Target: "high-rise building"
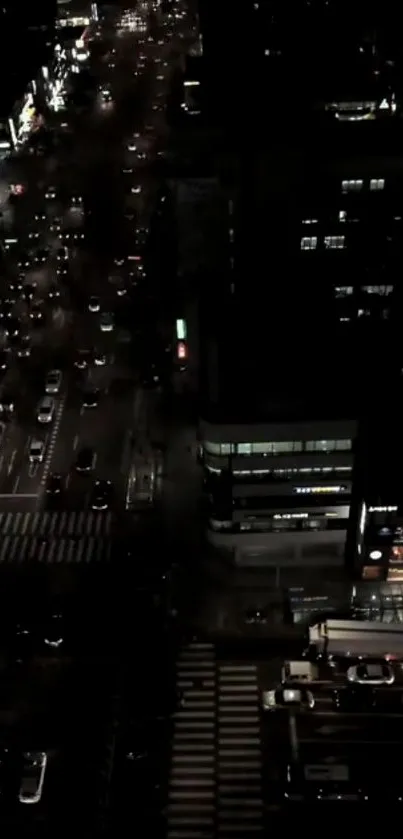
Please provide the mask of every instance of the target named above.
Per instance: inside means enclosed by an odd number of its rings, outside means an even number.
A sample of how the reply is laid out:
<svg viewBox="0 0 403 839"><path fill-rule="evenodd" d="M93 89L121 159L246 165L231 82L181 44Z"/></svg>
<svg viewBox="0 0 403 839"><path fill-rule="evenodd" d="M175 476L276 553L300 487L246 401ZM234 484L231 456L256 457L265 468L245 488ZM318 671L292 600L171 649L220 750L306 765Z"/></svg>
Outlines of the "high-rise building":
<svg viewBox="0 0 403 839"><path fill-rule="evenodd" d="M235 158L228 210L229 267L214 288L207 282L201 296L201 441L205 466L209 540L234 552L239 562L262 562L293 567L343 565L356 523L358 498L375 507L362 491L363 463L373 463L372 486L378 479L380 437L376 417L382 392L393 393L399 388L403 362L399 339L402 306L400 274L403 208L400 58L388 13L371 20L369 10L347 8L346 3L302 3L293 15L279 2L240 3L231 24L207 2L200 4L207 96L231 154ZM362 577L362 567L349 557L351 571Z"/></svg>

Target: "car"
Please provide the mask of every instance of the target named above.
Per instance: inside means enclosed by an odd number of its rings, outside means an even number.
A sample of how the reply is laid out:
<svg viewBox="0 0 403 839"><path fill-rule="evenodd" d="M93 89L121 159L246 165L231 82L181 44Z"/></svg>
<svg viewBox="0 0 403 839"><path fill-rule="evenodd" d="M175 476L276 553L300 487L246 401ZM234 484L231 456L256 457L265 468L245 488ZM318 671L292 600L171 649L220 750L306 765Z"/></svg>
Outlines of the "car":
<svg viewBox="0 0 403 839"><path fill-rule="evenodd" d="M85 349L77 350L77 355L73 365L80 370L84 370L88 368L89 365L92 360L92 355L90 351Z"/></svg>
<svg viewBox="0 0 403 839"><path fill-rule="evenodd" d="M141 193L142 191L142 186L138 184L133 186L132 185L130 192L133 194L137 195Z"/></svg>
<svg viewBox="0 0 403 839"><path fill-rule="evenodd" d="M44 458L45 450L45 444L43 440L33 438L30 443L29 448L28 456L30 462L42 462Z"/></svg>
<svg viewBox="0 0 403 839"><path fill-rule="evenodd" d="M377 704L377 696L373 686L369 685L357 685L349 686L345 688L332 690L332 704L337 711L344 713L371 711Z"/></svg>
<svg viewBox="0 0 403 839"><path fill-rule="evenodd" d="M46 221L46 214L43 212L37 212L39 213L35 213L34 217L35 221L39 222L43 222Z"/></svg>
<svg viewBox="0 0 403 839"><path fill-rule="evenodd" d="M395 680L395 675L391 666L386 663L372 663L368 662L355 665L348 668L347 673L347 678L349 682L353 682L362 685L391 685Z"/></svg>
<svg viewBox="0 0 403 839"><path fill-rule="evenodd" d="M103 312L100 317L100 328L102 332L109 332L113 331L114 327L114 317L112 313L108 312Z"/></svg>
<svg viewBox="0 0 403 839"><path fill-rule="evenodd" d="M33 255L33 262L37 265L43 265L47 260L49 258L50 252L48 248L44 247L45 248L38 248Z"/></svg>
<svg viewBox="0 0 403 839"><path fill-rule="evenodd" d="M58 248L56 252L56 258L58 262L64 262L68 261L69 256L67 247L63 246L63 247Z"/></svg>
<svg viewBox="0 0 403 839"><path fill-rule="evenodd" d="M16 346L17 356L20 358L28 358L31 354L31 340L29 335L27 334L21 336Z"/></svg>
<svg viewBox="0 0 403 839"><path fill-rule="evenodd" d="M3 300L0 305L0 320L4 320L12 318L13 314L14 306L15 304L10 301Z"/></svg>
<svg viewBox="0 0 403 839"><path fill-rule="evenodd" d="M32 304L30 310L29 315L30 319L34 321L38 325L43 321L44 315L41 304L38 300L38 302Z"/></svg>
<svg viewBox="0 0 403 839"><path fill-rule="evenodd" d="M25 752L23 756L23 765L21 781L18 797L20 803L27 804L35 804L40 801L42 794L47 763L47 753L40 751L35 752Z"/></svg>
<svg viewBox="0 0 403 839"><path fill-rule="evenodd" d="M9 317L4 324L4 333L7 338L15 338L19 336L21 332L21 326L20 322L17 318L13 317Z"/></svg>
<svg viewBox="0 0 403 839"><path fill-rule="evenodd" d="M50 614L43 627L43 639L45 646L46 646L52 649L60 649L64 643L65 629L63 616L61 612L56 611Z"/></svg>
<svg viewBox="0 0 403 839"><path fill-rule="evenodd" d="M28 234L28 239L31 241L37 241L39 238L39 232L35 231L33 231Z"/></svg>
<svg viewBox="0 0 403 839"><path fill-rule="evenodd" d="M35 294L36 290L36 284L34 283L25 283L23 286L22 291L22 295L26 301L28 301L32 300Z"/></svg>
<svg viewBox="0 0 403 839"><path fill-rule="evenodd" d="M0 398L0 413L3 417L12 416L15 410L15 402L16 402L14 394L10 392L4 392Z"/></svg>
<svg viewBox="0 0 403 839"><path fill-rule="evenodd" d="M127 287L123 282L116 284L116 292L118 297L123 297L127 295L128 291Z"/></svg>
<svg viewBox="0 0 403 839"><path fill-rule="evenodd" d="M73 196L72 194L70 201L71 201L71 205L77 207L77 206L81 206L83 203L83 197L79 194L74 194Z"/></svg>
<svg viewBox="0 0 403 839"><path fill-rule="evenodd" d="M261 606L248 608L245 612L244 620L246 624L253 625L259 625L266 624L269 616L269 612L268 607L262 607Z"/></svg>
<svg viewBox="0 0 403 839"><path fill-rule="evenodd" d="M25 271L29 270L32 266L32 260L30 254L27 252L22 252L19 257L18 260L18 268L23 271Z"/></svg>
<svg viewBox="0 0 403 839"><path fill-rule="evenodd" d="M9 355L7 351L7 350L2 349L4 350L0 350L0 369L3 373L7 370L9 362Z"/></svg>
<svg viewBox="0 0 403 839"><path fill-rule="evenodd" d="M55 400L50 396L45 396L40 402L37 409L37 421L42 424L48 424L52 422L54 417L55 411Z"/></svg>
<svg viewBox="0 0 403 839"><path fill-rule="evenodd" d="M48 394L57 394L60 390L62 383L62 374L61 370L53 369L48 372L46 376L45 383L45 392Z"/></svg>
<svg viewBox="0 0 403 839"><path fill-rule="evenodd" d="M79 452L77 456L75 467L76 471L81 472L89 472L93 470L95 466L96 462L96 453L92 448L88 447L83 447Z"/></svg>
<svg viewBox="0 0 403 839"><path fill-rule="evenodd" d="M56 283L51 283L48 289L47 293L48 299L53 300L60 298L60 290L57 285Z"/></svg>
<svg viewBox="0 0 403 839"><path fill-rule="evenodd" d="M106 354L101 351L95 350L94 353L93 357L94 363L96 366L105 366L107 362L107 358Z"/></svg>
<svg viewBox="0 0 403 839"><path fill-rule="evenodd" d="M93 487L91 499L91 506L94 511L102 511L108 509L110 505L113 490L111 481L107 480L97 480Z"/></svg>
<svg viewBox="0 0 403 839"><path fill-rule="evenodd" d="M94 408L98 406L99 402L99 389L89 389L84 392L82 398L82 408Z"/></svg>
<svg viewBox="0 0 403 839"><path fill-rule="evenodd" d="M264 710L272 710L283 707L299 707L297 708L312 710L315 705L315 701L313 693L304 687L299 685L295 687L289 685L282 686L272 690L263 691L262 696L262 705Z"/></svg>
<svg viewBox="0 0 403 839"><path fill-rule="evenodd" d="M49 228L51 233L56 233L58 234L60 232L62 223L60 218L59 217L55 217L51 223Z"/></svg>
<svg viewBox="0 0 403 839"><path fill-rule="evenodd" d="M18 279L10 281L8 286L10 293L14 296L18 296L22 293L23 285L22 280Z"/></svg>
<svg viewBox="0 0 403 839"><path fill-rule="evenodd" d="M48 477L46 484L46 493L53 496L56 495L60 495L64 488L64 478L61 474L55 473L51 473Z"/></svg>
<svg viewBox="0 0 403 839"><path fill-rule="evenodd" d="M51 185L47 187L45 194L45 198L49 200L55 200L57 196L57 192L55 186Z"/></svg>
<svg viewBox="0 0 403 839"><path fill-rule="evenodd" d="M89 299L88 308L89 312L94 313L98 313L100 310L100 302L99 298L95 296L91 296Z"/></svg>

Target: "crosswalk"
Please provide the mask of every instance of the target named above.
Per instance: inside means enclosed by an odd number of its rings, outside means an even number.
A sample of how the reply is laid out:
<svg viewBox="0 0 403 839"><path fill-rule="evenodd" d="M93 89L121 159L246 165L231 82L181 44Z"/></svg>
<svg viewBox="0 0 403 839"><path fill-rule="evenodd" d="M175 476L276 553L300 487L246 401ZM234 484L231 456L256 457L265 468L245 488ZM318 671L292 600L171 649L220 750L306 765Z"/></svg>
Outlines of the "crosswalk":
<svg viewBox="0 0 403 839"><path fill-rule="evenodd" d="M168 839L232 839L249 836L258 837L263 834L262 771L257 670L254 665L225 664L217 661L213 643L194 641L181 650L177 662L177 688L181 698L174 716L171 767L167 809Z"/></svg>
<svg viewBox="0 0 403 839"><path fill-rule="evenodd" d="M256 665L228 664L220 664L218 674L218 718L217 737L218 741L217 774L217 832L219 837L260 836L263 831L262 766L257 670Z"/></svg>
<svg viewBox="0 0 403 839"><path fill-rule="evenodd" d="M112 513L108 512L60 511L47 511L43 512L16 512L0 513L0 537L11 536L19 536L24 537L37 536L43 538L70 537L79 536L96 537L109 536L112 530L113 518Z"/></svg>
<svg viewBox="0 0 403 839"><path fill-rule="evenodd" d="M0 564L19 564L27 562L38 562L44 564L82 564L107 562L111 559L113 518L111 513L46 511L44 512L34 512L0 513Z"/></svg>

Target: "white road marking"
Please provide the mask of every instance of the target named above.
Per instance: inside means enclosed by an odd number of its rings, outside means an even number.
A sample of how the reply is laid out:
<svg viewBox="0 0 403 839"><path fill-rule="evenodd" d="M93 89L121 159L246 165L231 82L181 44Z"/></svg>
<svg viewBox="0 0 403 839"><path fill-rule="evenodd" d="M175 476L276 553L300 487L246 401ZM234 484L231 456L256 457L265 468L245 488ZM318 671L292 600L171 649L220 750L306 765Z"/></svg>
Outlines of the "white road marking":
<svg viewBox="0 0 403 839"><path fill-rule="evenodd" d="M73 442L73 450L76 450L78 445L79 440L79 436L77 435L76 435Z"/></svg>
<svg viewBox="0 0 403 839"><path fill-rule="evenodd" d="M13 486L13 494L15 494L17 493L20 480L20 476L18 474L17 476Z"/></svg>
<svg viewBox="0 0 403 839"><path fill-rule="evenodd" d="M66 393L61 400L58 406L53 426L47 441L45 460L41 480L41 485L45 486L49 472L59 431L66 398Z"/></svg>
<svg viewBox="0 0 403 839"><path fill-rule="evenodd" d="M17 450L15 449L14 449L11 455L7 471L8 475L10 475L13 469L15 460L17 454ZM26 448L27 450L27 445Z"/></svg>
<svg viewBox="0 0 403 839"><path fill-rule="evenodd" d="M1 455L0 458L0 471L2 470L4 463L4 455Z"/></svg>

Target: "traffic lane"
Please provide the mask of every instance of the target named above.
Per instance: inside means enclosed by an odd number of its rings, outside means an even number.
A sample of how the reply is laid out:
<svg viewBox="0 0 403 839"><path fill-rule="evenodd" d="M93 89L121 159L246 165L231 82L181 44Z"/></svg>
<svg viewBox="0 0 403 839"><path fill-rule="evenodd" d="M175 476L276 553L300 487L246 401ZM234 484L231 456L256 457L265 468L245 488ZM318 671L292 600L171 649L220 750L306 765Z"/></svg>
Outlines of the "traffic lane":
<svg viewBox="0 0 403 839"><path fill-rule="evenodd" d="M65 403L65 394L55 396L55 409L53 421L45 425L38 422L35 417L26 428L26 438L23 450L16 459L16 464L10 477L14 476L14 481L12 487L12 492L21 494L32 495L40 492L46 481L51 468L54 450L60 430L60 425ZM29 458L30 445L33 440L40 440L45 444L42 461L31 462Z"/></svg>
<svg viewBox="0 0 403 839"><path fill-rule="evenodd" d="M392 742L403 742L403 713L399 714L381 713L375 710L356 714L339 713L331 716L315 712L311 714L305 713L295 713L297 739L300 745L318 746L327 748L334 743L340 744L375 742L385 743Z"/></svg>

